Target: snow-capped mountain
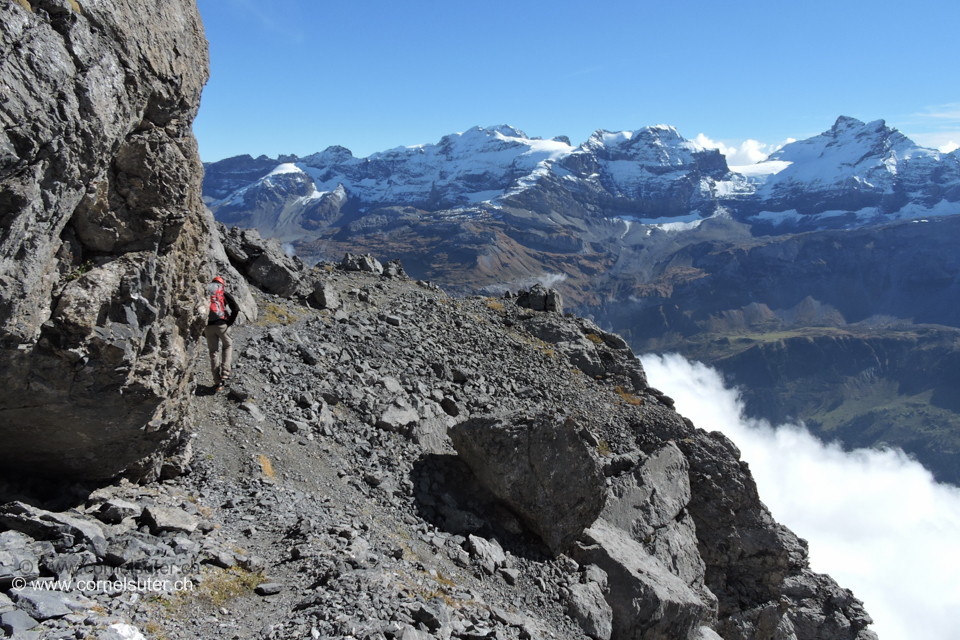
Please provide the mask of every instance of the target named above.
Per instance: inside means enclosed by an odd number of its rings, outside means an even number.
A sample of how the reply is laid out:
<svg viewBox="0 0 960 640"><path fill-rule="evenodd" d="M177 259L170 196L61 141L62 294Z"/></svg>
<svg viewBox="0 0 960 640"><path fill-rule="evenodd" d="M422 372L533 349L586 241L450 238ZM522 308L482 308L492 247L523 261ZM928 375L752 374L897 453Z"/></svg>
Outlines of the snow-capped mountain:
<svg viewBox="0 0 960 640"><path fill-rule="evenodd" d="M873 221L956 213L960 196L960 155L922 148L882 121L867 123L841 116L830 130L812 138L787 145L757 165L729 168L722 154L685 139L672 127L661 125L620 132L598 131L576 148L564 136L542 141L506 125L476 128L443 137L438 143L401 147L356 159L348 149L336 146L306 157L282 156L275 160L243 156L205 165L204 195L220 221L259 228L263 233L292 240L308 237L346 215L346 222L375 209L410 206L421 212L480 213L537 220L539 225L582 225L584 221L617 218L627 223L660 224L681 221L692 223L714 215L728 216L767 228L778 225L783 229L854 226Z"/></svg>
<svg viewBox="0 0 960 640"><path fill-rule="evenodd" d="M573 147L566 138L532 139L518 130L503 124L445 136L439 143L397 148L358 159L342 146L304 157L282 156L269 165L261 158L240 157L206 165L204 188L209 205L220 221L262 228L271 216L276 218L278 235L296 236L298 231L288 223L296 217L293 211L300 207L307 222L324 196L341 190L357 210L395 206L409 206L431 212L479 207L485 210L524 209L546 216L556 213L584 217L623 213L661 217L695 214L704 217L717 213L715 192L734 192L738 185L723 182L728 172L723 155L686 140L672 127L660 126L621 132L598 131L580 147ZM536 205L543 195L531 192L550 191L554 206L549 209ZM260 177L236 189L238 178L259 170Z"/></svg>
<svg viewBox="0 0 960 640"><path fill-rule="evenodd" d="M886 126L883 120L867 123L841 116L830 130L812 138L788 144L761 163L746 167L735 167L756 190L740 209L747 217L757 221L812 220L823 222L830 218L842 218L850 225L857 220L869 221L878 217L907 217L956 212L956 204L960 198L960 163L957 156L918 146L897 130Z"/></svg>

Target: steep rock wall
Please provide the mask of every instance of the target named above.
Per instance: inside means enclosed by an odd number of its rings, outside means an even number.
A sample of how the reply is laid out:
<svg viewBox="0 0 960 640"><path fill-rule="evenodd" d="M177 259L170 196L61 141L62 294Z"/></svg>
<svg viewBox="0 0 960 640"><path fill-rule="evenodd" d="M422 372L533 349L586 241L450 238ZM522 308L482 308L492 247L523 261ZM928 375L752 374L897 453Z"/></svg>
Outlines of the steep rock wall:
<svg viewBox="0 0 960 640"><path fill-rule="evenodd" d="M202 169L191 127L208 73L207 45L196 5L190 0L140 3L129 0L37 0L0 4L0 121L0 375L6 382L0 390L0 465L43 473L103 478L126 470L135 475L152 475L157 461L143 460L176 435L174 426L183 409L195 343L204 318L197 306L204 280L213 274L208 259L211 225L204 217L200 188Z"/></svg>

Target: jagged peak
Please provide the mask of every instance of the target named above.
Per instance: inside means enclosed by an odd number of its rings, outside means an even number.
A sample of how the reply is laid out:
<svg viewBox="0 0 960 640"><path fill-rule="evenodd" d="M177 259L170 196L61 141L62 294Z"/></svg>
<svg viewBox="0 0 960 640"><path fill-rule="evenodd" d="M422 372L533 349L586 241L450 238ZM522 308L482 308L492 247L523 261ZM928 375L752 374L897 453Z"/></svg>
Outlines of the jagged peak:
<svg viewBox="0 0 960 640"><path fill-rule="evenodd" d="M831 128L832 131L838 131L855 127L863 127L864 122L856 118L840 115Z"/></svg>
<svg viewBox="0 0 960 640"><path fill-rule="evenodd" d="M299 160L310 166L315 166L345 163L355 159L352 153L348 148L338 145L333 145L328 147L321 152L312 154Z"/></svg>
<svg viewBox="0 0 960 640"><path fill-rule="evenodd" d="M482 129L492 133L499 133L504 136L525 139L529 139L526 133L518 129L507 124L501 124L492 126L484 127Z"/></svg>
<svg viewBox="0 0 960 640"><path fill-rule="evenodd" d="M688 142L674 126L663 124L658 124L634 130L610 131L603 129L596 130L590 137L585 145L590 146L616 147L642 140L660 143L681 143Z"/></svg>

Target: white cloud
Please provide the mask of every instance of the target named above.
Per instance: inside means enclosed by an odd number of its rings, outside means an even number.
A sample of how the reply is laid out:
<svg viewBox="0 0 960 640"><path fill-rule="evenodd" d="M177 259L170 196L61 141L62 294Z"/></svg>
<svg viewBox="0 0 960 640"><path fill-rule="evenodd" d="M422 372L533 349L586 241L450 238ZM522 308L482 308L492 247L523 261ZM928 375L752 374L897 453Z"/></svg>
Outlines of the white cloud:
<svg viewBox="0 0 960 640"><path fill-rule="evenodd" d="M719 150L726 157L728 166L739 166L755 164L764 160L771 154L788 144L797 140L788 137L782 144L772 144L762 143L756 140L748 139L737 144L740 146L730 146L720 141L713 140L700 132L693 141L704 148Z"/></svg>
<svg viewBox="0 0 960 640"><path fill-rule="evenodd" d="M919 133L915 132L908 133L904 132L905 135L919 145L927 148L938 149L942 152L947 153L957 148L956 146L960 140L960 130L954 129L949 130Z"/></svg>
<svg viewBox="0 0 960 640"><path fill-rule="evenodd" d="M899 127L908 137L920 145L929 148L935 148L944 153L949 153L957 149L960 138L960 103L950 103L926 108L924 111L912 114L908 121L903 123L904 127Z"/></svg>
<svg viewBox="0 0 960 640"><path fill-rule="evenodd" d="M674 398L679 412L707 431L721 430L738 445L756 480L761 498L777 519L810 543L810 562L814 570L832 575L841 586L852 589L875 621L873 628L882 640L954 640L958 627L956 613L960 608L960 488L935 483L929 472L897 450L859 450L846 453L836 445L824 445L802 427L787 424L772 428L768 423L746 418L737 391L725 388L719 373L699 363L690 363L678 355L648 356L641 358L651 384Z"/></svg>
<svg viewBox="0 0 960 640"><path fill-rule="evenodd" d="M535 279L547 288L551 288L567 280L567 275L564 273L546 273Z"/></svg>

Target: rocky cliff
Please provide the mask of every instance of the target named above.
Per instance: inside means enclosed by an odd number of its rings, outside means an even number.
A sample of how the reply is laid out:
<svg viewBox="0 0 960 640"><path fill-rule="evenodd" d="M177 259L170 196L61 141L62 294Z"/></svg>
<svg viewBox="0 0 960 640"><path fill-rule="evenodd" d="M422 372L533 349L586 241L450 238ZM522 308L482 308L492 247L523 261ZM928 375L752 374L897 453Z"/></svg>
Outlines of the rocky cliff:
<svg viewBox="0 0 960 640"><path fill-rule="evenodd" d="M191 126L207 76L207 46L195 2L183 0L146 4L126 1L25 0L0 4L0 40L4 58L0 71L0 335L0 375L5 381L0 393L0 465L81 477L111 477L155 451L159 444L176 436L201 318L196 307L204 280L212 274L208 253L212 221L205 218L200 189L202 170ZM152 459L128 470L135 475L157 473L158 461Z"/></svg>

